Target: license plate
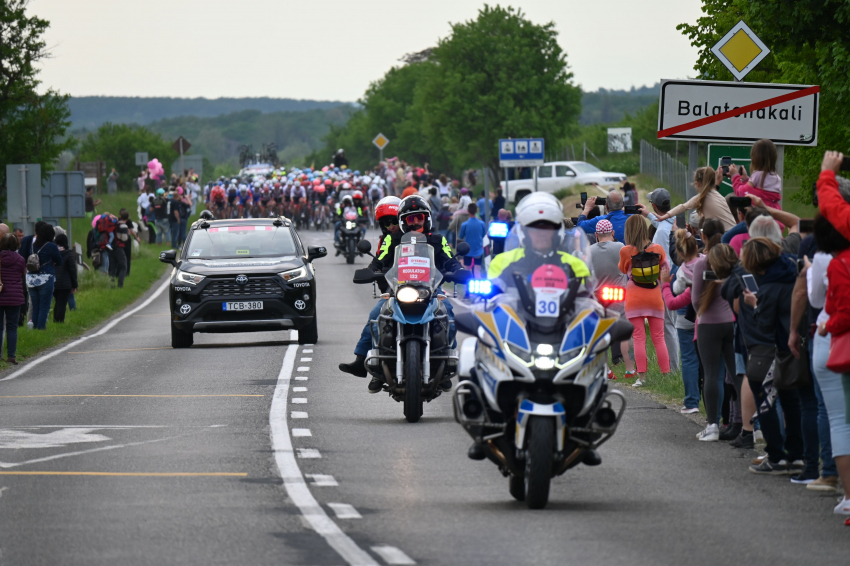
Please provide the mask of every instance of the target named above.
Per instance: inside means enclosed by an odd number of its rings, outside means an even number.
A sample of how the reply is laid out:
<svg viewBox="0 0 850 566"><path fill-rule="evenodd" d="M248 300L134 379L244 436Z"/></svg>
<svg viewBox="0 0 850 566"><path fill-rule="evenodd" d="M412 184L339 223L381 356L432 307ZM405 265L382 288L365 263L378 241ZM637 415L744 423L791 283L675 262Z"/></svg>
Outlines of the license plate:
<svg viewBox="0 0 850 566"><path fill-rule="evenodd" d="M223 311L238 311L263 310L263 301L248 301L246 302L227 302L223 303Z"/></svg>

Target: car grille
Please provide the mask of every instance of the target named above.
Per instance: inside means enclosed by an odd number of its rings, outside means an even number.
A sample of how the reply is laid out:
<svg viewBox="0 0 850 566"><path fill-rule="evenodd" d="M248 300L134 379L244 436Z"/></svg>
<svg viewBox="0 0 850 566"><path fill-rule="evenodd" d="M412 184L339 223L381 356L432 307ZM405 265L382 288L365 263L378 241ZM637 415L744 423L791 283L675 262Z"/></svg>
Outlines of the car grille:
<svg viewBox="0 0 850 566"><path fill-rule="evenodd" d="M247 283L243 285L237 284L234 277L214 279L208 283L201 293L201 298L222 297L252 297L268 295L281 295L283 290L276 280L271 277L249 277Z"/></svg>

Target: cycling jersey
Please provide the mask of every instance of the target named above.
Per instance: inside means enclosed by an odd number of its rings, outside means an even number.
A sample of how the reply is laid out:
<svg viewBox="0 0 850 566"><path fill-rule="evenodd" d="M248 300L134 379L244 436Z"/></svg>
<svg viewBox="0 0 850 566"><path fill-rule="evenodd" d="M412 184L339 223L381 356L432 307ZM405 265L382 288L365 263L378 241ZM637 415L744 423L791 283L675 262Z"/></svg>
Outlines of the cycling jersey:
<svg viewBox="0 0 850 566"><path fill-rule="evenodd" d="M215 186L210 192L209 196L208 201L211 200L215 202L222 202L225 200L226 194L225 190L220 186Z"/></svg>
<svg viewBox="0 0 850 566"><path fill-rule="evenodd" d="M239 195L235 188L228 191L227 196L228 203L232 205Z"/></svg>
<svg viewBox="0 0 850 566"><path fill-rule="evenodd" d="M239 203L242 207L253 202L253 195L249 190L244 193L240 192L239 197Z"/></svg>

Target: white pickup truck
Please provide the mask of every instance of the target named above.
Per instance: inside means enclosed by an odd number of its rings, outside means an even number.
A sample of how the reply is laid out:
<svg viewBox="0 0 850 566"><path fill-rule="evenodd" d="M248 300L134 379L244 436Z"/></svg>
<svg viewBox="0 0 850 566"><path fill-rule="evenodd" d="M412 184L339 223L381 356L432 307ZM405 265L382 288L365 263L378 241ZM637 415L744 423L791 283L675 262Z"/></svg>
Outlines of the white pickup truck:
<svg viewBox="0 0 850 566"><path fill-rule="evenodd" d="M618 186L627 176L621 173L604 172L591 164L581 161L559 161L546 163L544 165L532 168L532 178L528 179L512 180L508 183L508 192L505 191L505 184L503 180L500 184L507 202L517 203L526 195L534 191L535 180L533 176L537 176L537 191L553 193L577 184L584 185L595 183L601 186Z"/></svg>

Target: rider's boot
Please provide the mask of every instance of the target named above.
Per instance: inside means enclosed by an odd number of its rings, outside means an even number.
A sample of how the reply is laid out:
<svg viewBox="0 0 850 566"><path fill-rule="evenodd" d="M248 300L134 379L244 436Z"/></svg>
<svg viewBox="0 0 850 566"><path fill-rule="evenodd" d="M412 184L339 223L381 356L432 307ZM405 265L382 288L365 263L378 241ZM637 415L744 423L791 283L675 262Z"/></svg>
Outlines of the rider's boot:
<svg viewBox="0 0 850 566"><path fill-rule="evenodd" d="M343 363L338 366L341 371L360 377L367 377L368 373L365 367L365 356L361 355L356 355L355 361L351 363Z"/></svg>
<svg viewBox="0 0 850 566"><path fill-rule="evenodd" d="M483 444L476 441L468 450L468 457L473 460L485 460L486 456Z"/></svg>
<svg viewBox="0 0 850 566"><path fill-rule="evenodd" d="M602 461L601 457L597 451L592 449L586 449L582 457L582 463L588 466L595 466L600 465Z"/></svg>
<svg viewBox="0 0 850 566"><path fill-rule="evenodd" d="M383 380L377 377L373 377L368 385L368 392L371 394L379 393L383 388Z"/></svg>

